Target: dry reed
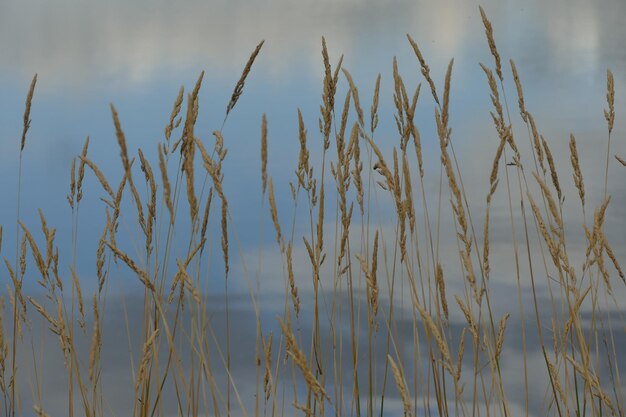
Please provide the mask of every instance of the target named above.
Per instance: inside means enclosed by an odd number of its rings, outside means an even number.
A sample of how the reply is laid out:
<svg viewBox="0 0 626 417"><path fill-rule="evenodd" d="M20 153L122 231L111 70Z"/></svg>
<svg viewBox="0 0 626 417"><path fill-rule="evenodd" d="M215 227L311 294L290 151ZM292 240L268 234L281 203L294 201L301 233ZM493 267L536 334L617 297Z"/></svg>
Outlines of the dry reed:
<svg viewBox="0 0 626 417"><path fill-rule="evenodd" d="M201 301L201 297L200 293L194 284L192 280L187 271L187 266L178 259L177 262L179 268L177 274L179 278L181 285L181 289L187 289L191 293L192 297L196 303L196 304L200 305Z"/></svg>
<svg viewBox="0 0 626 417"><path fill-rule="evenodd" d="M358 91L351 75L345 68L341 68L348 82L350 90L354 103L357 114L360 127L364 128L364 120L363 111L360 104L359 96Z"/></svg>
<svg viewBox="0 0 626 417"><path fill-rule="evenodd" d="M128 152L127 148L125 135L122 129L117 110L112 103L110 107L115 128L116 135L120 149L120 154L124 170L130 177L130 161L128 156Z"/></svg>
<svg viewBox="0 0 626 417"><path fill-rule="evenodd" d="M352 176L357 194L356 198L358 203L361 215L363 216L365 212L364 199L364 188L362 178L363 163L361 161L360 156L359 133L358 126L355 122L350 134L350 143L353 143L352 148L352 157L354 165L352 172Z"/></svg>
<svg viewBox="0 0 626 417"><path fill-rule="evenodd" d="M554 265L558 268L560 264L559 261L559 257L560 249L554 241L547 228L544 221L539 208L529 192L527 195L541 234L545 241L548 247L549 252L552 258Z"/></svg>
<svg viewBox="0 0 626 417"><path fill-rule="evenodd" d="M170 224L174 224L174 211L173 204L171 196L171 187L167 170L167 166L165 158L166 147L161 144L158 145L159 165L159 169L161 173L162 184L163 188L163 198L169 213L170 219Z"/></svg>
<svg viewBox="0 0 626 417"><path fill-rule="evenodd" d="M563 406L567 406L567 398L563 389L560 383L560 379L557 368L554 365L550 360L550 359L546 357L547 366L551 382L553 385L555 390L558 394L560 398L559 398ZM567 410L566 415L569 415L569 412Z"/></svg>
<svg viewBox="0 0 626 417"><path fill-rule="evenodd" d="M612 249L612 248L608 242L603 232L603 236L602 243L607 254L607 255L612 262L618 274L624 283L626 283L626 279L623 271L620 266L618 261Z"/></svg>
<svg viewBox="0 0 626 417"><path fill-rule="evenodd" d="M413 198L411 176L407 154L405 149L402 156L402 167L404 180L405 190L405 198L404 205L406 213L409 219L409 225L411 233L414 233L415 229L416 218L415 209L413 202Z"/></svg>
<svg viewBox="0 0 626 417"><path fill-rule="evenodd" d="M278 217L277 207L276 203L272 178L270 176L268 186L268 190L270 207L270 211L272 219L276 233L276 240L282 252L284 252L284 247L285 245L281 230L280 223Z"/></svg>
<svg viewBox="0 0 626 417"><path fill-rule="evenodd" d="M371 312L370 319L370 324L374 324L374 320L378 313L379 303L379 289L377 277L378 247L378 230L376 230L373 245L371 266L368 265L367 260L359 255L355 255L360 262L362 271L364 272L366 277L367 295L368 304Z"/></svg>
<svg viewBox="0 0 626 417"><path fill-rule="evenodd" d="M76 189L77 189L76 199L77 203L81 201L83 196L82 187L85 171L85 160L87 157L88 148L90 139L87 135L80 157L81 162L80 162L78 170Z"/></svg>
<svg viewBox="0 0 626 417"><path fill-rule="evenodd" d="M180 118L176 123L176 119L179 114L181 110L183 100L184 92L184 88L182 85L179 90L178 94L173 106L169 121L164 130L164 134L167 142L169 142L173 130L180 122Z"/></svg>
<svg viewBox="0 0 626 417"><path fill-rule="evenodd" d="M527 111L526 111L524 98L522 86L516 66L513 60L510 58L510 64L516 89L518 96L518 104L521 116L524 121L527 122Z"/></svg>
<svg viewBox="0 0 626 417"><path fill-rule="evenodd" d="M446 294L442 268L440 263L437 263L435 274L435 280L438 290L441 304L446 321L448 320L449 316L448 310L448 306Z"/></svg>
<svg viewBox="0 0 626 417"><path fill-rule="evenodd" d="M72 161L70 171L70 191L66 198L72 210L74 209L74 203L76 196L76 158L73 158Z"/></svg>
<svg viewBox="0 0 626 417"><path fill-rule="evenodd" d="M323 92L322 97L323 104L320 109L321 113L321 118L319 122L320 126L320 132L323 136L323 147L326 151L330 146L330 134L332 122L332 117L334 110L334 102L338 77L338 72L341 67L343 59L343 54L340 58L334 73L332 71L325 38L322 36L322 55L324 67Z"/></svg>
<svg viewBox="0 0 626 417"><path fill-rule="evenodd" d="M585 204L585 191L583 179L580 166L579 158L577 150L575 137L572 133L570 136L570 141L569 145L570 149L570 156L571 162L573 169L573 176L575 185L579 193L579 197L581 201L583 208Z"/></svg>
<svg viewBox="0 0 626 417"><path fill-rule="evenodd" d="M614 80L612 72L609 70L607 70L607 91L606 96L608 108L604 110L604 114L607 121L609 134L611 134L614 125L615 115L614 103L615 97Z"/></svg>
<svg viewBox="0 0 626 417"><path fill-rule="evenodd" d="M510 314L506 313L501 319L498 326L498 331L496 340L495 351L495 357L498 358L501 354L504 343L504 336L506 327Z"/></svg>
<svg viewBox="0 0 626 417"><path fill-rule="evenodd" d="M135 390L138 391L140 386L145 383L148 376L148 368L150 361L152 355L155 348L155 344L156 340L159 330L156 328L146 340L143 345L142 351L142 355L139 366L136 379L135 386Z"/></svg>
<svg viewBox="0 0 626 417"><path fill-rule="evenodd" d="M304 354L297 345L296 340L289 326L284 323L282 319L278 318L279 323L286 340L287 353L289 354L295 363L300 369L309 388L314 392L316 397L320 400L326 399L331 400L324 388L317 379L310 368L305 355Z"/></svg>
<svg viewBox="0 0 626 417"><path fill-rule="evenodd" d="M457 382L460 380L461 376L463 362L463 358L465 349L465 342L466 328L463 328L463 329L461 333L461 338L459 346L457 361L457 366L456 371L455 378Z"/></svg>
<svg viewBox="0 0 626 417"><path fill-rule="evenodd" d="M41 407L35 405L34 407L33 405L33 409L38 417L50 417L50 415L45 412Z"/></svg>
<svg viewBox="0 0 626 417"><path fill-rule="evenodd" d="M342 141L345 136L345 133L347 125L350 107L351 101L351 90L347 90L341 115L341 119L339 127L339 131L336 135L337 139Z"/></svg>
<svg viewBox="0 0 626 417"><path fill-rule="evenodd" d="M377 77L375 86L374 91L373 99L370 111L370 131L372 135L378 124L378 111L379 99L380 85L381 77L380 72Z"/></svg>
<svg viewBox="0 0 626 417"><path fill-rule="evenodd" d="M404 410L404 416L412 416L412 407L411 403L410 398L404 377L400 369L396 363L393 359L390 354L387 354L387 359L392 369L392 372L402 399Z"/></svg>
<svg viewBox="0 0 626 417"><path fill-rule="evenodd" d="M454 62L454 59L450 59L446 72L445 78L443 103L441 112L442 124L447 127L449 125L448 121L449 117L449 98L451 87L451 82L452 70Z"/></svg>
<svg viewBox="0 0 626 417"><path fill-rule="evenodd" d="M549 167L553 184L557 192L558 199L559 203L562 199L562 194L557 172L556 173L555 163L550 149L547 143L543 137L541 137L544 151Z"/></svg>
<svg viewBox="0 0 626 417"><path fill-rule="evenodd" d="M190 218L193 224L198 216L198 204L195 192L194 173L194 166L195 148L194 143L195 139L194 132L194 127L198 114L198 100L197 95L188 95L187 113L183 130L181 149L181 153L183 158L182 167L186 180L186 191L190 214ZM201 82L202 76L201 74L197 86Z"/></svg>
<svg viewBox="0 0 626 417"><path fill-rule="evenodd" d="M546 174L546 169L544 165L544 154L540 139L540 135L539 134L533 117L530 113L526 113L528 121L529 121L531 130L533 143L534 147L534 151L538 160L543 173Z"/></svg>
<svg viewBox="0 0 626 417"><path fill-rule="evenodd" d="M20 147L20 152L24 150L26 138L27 133L30 127L31 122L30 115L35 86L37 81L37 74L35 74L32 80L28 91L26 100L25 105L25 109L23 119L23 128Z"/></svg>
<svg viewBox="0 0 626 417"><path fill-rule="evenodd" d="M264 43L263 39L255 48L249 58L237 83L236 84L230 100L227 106L226 111L226 117L236 104L243 91L244 86L246 79L249 74L253 64L262 47Z"/></svg>
<svg viewBox="0 0 626 417"><path fill-rule="evenodd" d="M118 259L122 260L132 271L136 273L139 279L150 291L154 291L155 288L148 275L146 271L139 267L137 265L129 256L114 245L109 242L105 242L105 243Z"/></svg>
<svg viewBox="0 0 626 417"><path fill-rule="evenodd" d="M417 44L409 34L406 34L407 38L409 41L420 64L422 74L427 81L430 87L432 95L438 106L439 104L439 100L437 95L436 88L434 82L430 76L430 69L425 60Z"/></svg>
<svg viewBox="0 0 626 417"><path fill-rule="evenodd" d="M83 164L87 166L91 169L103 188L112 200L112 202L115 198L115 194L103 173L95 163L85 156L85 157L81 156L80 159Z"/></svg>
<svg viewBox="0 0 626 417"><path fill-rule="evenodd" d="M563 226L563 222L556 203L553 198L552 194L547 185L536 172L532 172L535 179L540 186L542 192L548 203L549 210L552 217L561 230Z"/></svg>
<svg viewBox="0 0 626 417"><path fill-rule="evenodd" d="M449 367L451 363L451 359L449 350L447 344L443 338L440 330L435 323L430 315L419 303L415 303L415 307L419 312L424 322L424 325L428 332L433 336L438 347L443 357L443 365Z"/></svg>
<svg viewBox="0 0 626 417"><path fill-rule="evenodd" d="M80 316L78 321L81 328L85 329L86 324L85 321L85 317L83 297L80 285L80 281L77 275L74 267L70 267L70 271L72 276L72 280L75 288L77 297L79 314Z"/></svg>
<svg viewBox="0 0 626 417"><path fill-rule="evenodd" d="M478 326L475 320L472 312L469 306L465 304L461 298L457 295L455 295L455 299L465 317L466 321L469 326L469 330L472 335L474 339L476 345L480 339L478 331Z"/></svg>
<svg viewBox="0 0 626 417"><path fill-rule="evenodd" d="M496 66L496 72L500 81L503 81L503 76L501 66L500 56L496 47L493 32L493 28L491 23L488 19L481 5L479 9L483 23L485 28L485 32L490 50L494 58Z"/></svg>

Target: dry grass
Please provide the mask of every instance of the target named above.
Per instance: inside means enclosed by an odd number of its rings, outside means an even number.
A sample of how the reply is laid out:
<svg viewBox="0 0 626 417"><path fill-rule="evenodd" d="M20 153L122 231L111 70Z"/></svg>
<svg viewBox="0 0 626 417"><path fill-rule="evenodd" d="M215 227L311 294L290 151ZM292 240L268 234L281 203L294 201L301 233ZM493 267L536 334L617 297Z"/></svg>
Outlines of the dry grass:
<svg viewBox="0 0 626 417"><path fill-rule="evenodd" d="M454 60L450 58L445 74L434 76L415 39L406 35L422 77L433 95L419 102L421 85L404 78L394 57L391 102L398 137L379 142L377 130L385 101L385 79L377 75L367 121L358 84L340 57L333 68L326 39L320 40L323 77L318 133L309 133L302 111L297 111L299 149L292 179L270 174L267 116L262 114L260 138L260 223L273 222L271 249L259 248L257 270L251 270L250 254L243 248L230 204L237 204L238 191L228 187L227 135L222 129L239 100L264 42L260 42L251 54L227 104L225 122L206 139L197 131L202 72L190 93L180 87L152 162L140 148L136 161L115 106L110 106L122 167L116 179L89 152L89 137L69 167L70 231L54 229L40 211L38 226L29 226L20 213L21 163L18 184L14 264L5 258L8 303L0 296L0 415L20 416L21 388L27 383L22 364L32 360L31 403L21 405L41 417L49 409L42 361L53 349L32 332L32 323L39 319L58 340L67 386L67 415L112 416L107 349L129 349L133 416L190 415L277 417L290 415L387 416L402 408L403 415L514 416L520 406L524 414L585 417L624 416L626 406L620 379L624 322L620 296L626 281L620 261L623 249L606 229L614 225L607 218L612 208L608 184L611 138L617 131L614 74L607 70L607 154L602 202L591 191L586 194L582 171L587 154L579 154L577 139L570 134L569 153L574 188L557 169L562 156L546 142L525 98L521 80L525 69L510 61L512 86L506 86L493 24L483 8L479 9L494 67L480 63L486 78L484 92L495 132L492 148L479 150L494 158L484 183L465 188L461 153L455 150L454 112ZM112 276L133 275L143 295L138 315L124 319L141 323L128 330L128 342L109 339L108 304ZM79 231L80 202L102 196L104 226L97 242L83 242ZM231 317L228 280L249 291L250 314L241 322ZM27 91L20 150L21 161L35 100L36 75ZM78 260L88 256L86 243L94 243L96 286L86 285L90 272L78 270ZM437 143L421 139L418 110L431 115ZM518 301L492 282L502 274L516 277ZM282 302L262 303L265 288L277 281L284 290ZM72 256L60 255L57 234L70 234ZM510 115L505 91L516 90L520 117ZM245 340L230 340L233 329L247 329L245 319L255 327ZM212 296L224 297L224 310L218 319ZM477 208L473 192L483 185L487 196ZM572 200L580 202L582 226L571 213ZM24 281L37 283L38 294L26 294ZM519 141L517 125L526 127L528 142ZM586 219L585 204L596 206L591 223ZM252 345L248 360L233 356ZM255 378L239 373L245 367L256 370ZM511 229L493 220L503 214ZM211 210L215 194L221 210ZM225 316L225 331L215 324ZM277 320L267 320L267 311L278 315ZM292 199L283 199L288 184ZM523 385L523 394L511 391ZM414 152L407 150L412 137ZM439 91L435 79L443 80Z"/></svg>
<svg viewBox="0 0 626 417"><path fill-rule="evenodd" d="M226 117L234 107L239 99L243 91L244 86L246 79L250 72L253 64L261 49L265 41L261 41L256 47L250 56L243 70L239 80L236 84L230 100L227 106L226 111Z"/></svg>

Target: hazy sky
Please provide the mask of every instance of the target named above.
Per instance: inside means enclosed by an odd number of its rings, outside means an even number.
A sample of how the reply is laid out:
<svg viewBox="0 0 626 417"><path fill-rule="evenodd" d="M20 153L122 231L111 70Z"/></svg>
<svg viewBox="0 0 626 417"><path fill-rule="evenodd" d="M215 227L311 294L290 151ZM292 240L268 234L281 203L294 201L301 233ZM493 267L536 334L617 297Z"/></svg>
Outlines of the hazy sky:
<svg viewBox="0 0 626 417"><path fill-rule="evenodd" d="M37 207L43 208L50 223L56 226L60 251L69 263L70 212L64 197L69 189L69 166L87 136L91 137L90 155L116 183L122 170L108 104L116 105L132 152L140 147L154 161L157 142L163 140L163 130L180 85L190 91L202 69L206 74L200 96L200 112L196 134L209 141L213 130L220 128L231 92L251 51L262 38L266 41L245 85L244 93L223 130L229 154L225 164L225 189L229 197L234 230L241 242L241 255L252 265L263 258L261 305L267 306L266 324L275 329L275 301L283 291L282 266L266 211L261 212L259 143L262 113L267 113L269 129L269 172L274 176L282 222L289 222L292 206L287 187L297 163L297 107L302 110L312 146L319 148L317 124L322 86L321 36L325 36L333 63L344 53L344 65L352 74L368 110L377 73L382 73L379 141L386 156L398 143L393 118L391 66L394 55L410 90L422 81L419 67L405 35L410 34L420 45L437 84L441 86L449 59L454 58L451 101L451 126L456 150L478 229L482 226L489 171L498 140L489 115L490 103L487 84L479 62L493 66L476 1L342 0L274 0L148 1L9 0L0 2L0 184L6 195L0 207L0 222L4 227L3 256L13 260L18 159L24 99L34 72L38 78L24 160L21 216L28 226L38 227ZM576 135L589 201L587 220L603 194L603 170L606 153L606 124L604 117L607 67L615 74L617 116L612 153L626 155L625 129L626 89L626 3L620 0L492 1L481 2L493 24L497 43L505 65L505 86L515 130L526 148L525 130L517 112L517 99L507 62L514 58L524 86L527 105L552 148L566 191L565 217L572 220L570 253L580 255L585 243L580 226L581 215L571 177L568 145L570 132ZM506 197L504 193L494 201L491 215L493 285L504 293L515 288ZM84 251L77 263L82 276L93 276L93 251L104 222L101 194L92 177L88 177L80 229ZM626 187L623 181L625 169L611 160L609 191L613 199L607 215L607 234L619 258L626 259ZM434 101L423 87L416 117L423 138L430 196L436 194L439 153L433 122ZM116 340L122 301L112 297L109 340ZM503 372L519 376L519 354L512 343L505 353L511 359ZM113 381L127 368L112 352L106 378ZM65 403L55 398L54 384L50 382L49 414L62 416ZM124 282L129 272L120 268L119 286L111 289L111 295L135 296ZM462 289L461 276L450 267L450 291ZM234 280L233 290L245 300L245 280ZM253 366L242 362L235 374L245 379ZM542 367L541 356L530 348L530 366ZM495 299L496 308L504 312L512 301L506 297ZM454 240L442 241L442 253L456 253ZM306 261L305 248L299 243L294 250L295 260ZM237 312L245 323L251 312L243 301ZM296 270L306 300L307 274ZM232 276L242 277L243 263L234 262ZM235 347L235 355L245 358L250 346ZM245 338L254 328L238 327L236 336ZM132 400L113 389L111 393L121 397L118 407ZM512 395L512 404L523 408L523 398ZM337 97L343 97L347 88L342 78ZM510 391L519 392L518 380L512 377ZM54 374L62 367L50 363L47 373ZM381 229L393 234L393 225L382 222ZM535 403L531 412L540 414L543 404ZM215 308L216 323L220 323L219 306ZM511 335L520 324L513 319ZM542 399L543 385L534 393ZM330 236L335 222L327 224ZM35 289L32 280L24 287ZM93 289L93 279L84 286Z"/></svg>

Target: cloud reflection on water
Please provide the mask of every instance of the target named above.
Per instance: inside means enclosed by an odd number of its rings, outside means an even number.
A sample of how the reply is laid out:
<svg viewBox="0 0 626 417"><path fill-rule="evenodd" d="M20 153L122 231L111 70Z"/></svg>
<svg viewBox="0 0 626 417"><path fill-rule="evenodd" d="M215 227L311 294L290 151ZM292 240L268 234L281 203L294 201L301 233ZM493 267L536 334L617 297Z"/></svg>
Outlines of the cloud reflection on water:
<svg viewBox="0 0 626 417"><path fill-rule="evenodd" d="M91 3L63 0L52 3L35 0L4 3L0 15L0 47L2 51L4 76L30 77L33 71L40 71L49 84L60 88L96 82L104 78L122 80L126 83L145 82L153 77L201 66L212 71L228 72L239 68L254 44L261 38L268 40L262 69L278 76L290 76L294 68L319 67L319 38L323 35L332 42L333 48L350 56L379 54L403 39L404 32L413 34L430 56L457 56L468 50L474 51L482 37L476 1L427 2L423 1L320 1L306 0L295 3L286 0L252 1L193 1L175 3L163 1L114 1ZM623 25L610 25L626 8L618 1L603 2L603 7L585 1L527 2L523 4L487 1L482 3L497 26L497 42L507 46L506 52L521 59L528 57L534 65L557 65L556 70L585 71L594 70L616 54L615 41L625 38ZM551 55L540 63L538 53Z"/></svg>

